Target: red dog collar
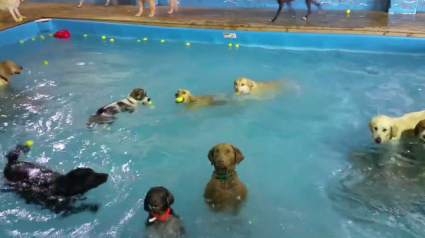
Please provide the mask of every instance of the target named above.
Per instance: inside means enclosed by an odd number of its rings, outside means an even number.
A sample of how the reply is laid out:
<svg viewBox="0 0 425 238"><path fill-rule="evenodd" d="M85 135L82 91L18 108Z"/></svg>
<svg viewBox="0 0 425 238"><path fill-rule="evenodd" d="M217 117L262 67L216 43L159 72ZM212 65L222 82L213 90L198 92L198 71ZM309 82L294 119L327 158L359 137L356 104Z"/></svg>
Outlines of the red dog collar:
<svg viewBox="0 0 425 238"><path fill-rule="evenodd" d="M167 220L169 218L171 209L169 207L166 212L162 215L160 215L154 214L152 210L151 211L151 215L156 219L162 221Z"/></svg>

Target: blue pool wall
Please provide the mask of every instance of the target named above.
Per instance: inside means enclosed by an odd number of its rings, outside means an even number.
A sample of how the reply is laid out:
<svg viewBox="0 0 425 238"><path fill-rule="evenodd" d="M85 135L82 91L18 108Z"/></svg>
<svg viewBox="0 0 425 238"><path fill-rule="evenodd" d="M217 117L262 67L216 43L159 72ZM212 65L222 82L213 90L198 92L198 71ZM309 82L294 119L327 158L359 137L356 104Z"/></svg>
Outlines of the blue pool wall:
<svg viewBox="0 0 425 238"><path fill-rule="evenodd" d="M66 29L70 31L73 38L83 38L83 34L88 34L88 37L96 37L101 41L101 35L115 38L116 43L119 39L140 39L146 37L151 41L159 41L161 38L167 41L177 41L182 42L182 46L186 42L225 44L231 43L243 46L254 46L274 48L323 50L341 50L371 52L425 54L425 38L388 36L333 34L297 33L273 32L237 31L221 30L186 28L162 27L140 25L111 23L91 21L69 20L54 19L47 22L31 22L15 27L0 31L0 46L13 45L18 50L25 50L26 44L31 44L31 37L37 37L41 34L55 33L57 30ZM224 38L224 33L236 33L236 39ZM20 44L19 41L24 41L24 44Z"/></svg>
<svg viewBox="0 0 425 238"><path fill-rule="evenodd" d="M425 11L425 0L316 0L322 4L323 9L332 10L347 10L345 9L368 11L383 11L391 13L412 14ZM265 8L277 8L277 0L179 0L181 6L191 6L214 7ZM306 9L305 0L294 0L292 4L295 9ZM54 2L74 2L78 4L79 0L33 0L31 1ZM137 5L136 0L119 0L120 4L124 4ZM104 4L107 0L87 0L84 2L89 3ZM155 0L158 5L169 5L169 0ZM315 9L314 5L312 9Z"/></svg>

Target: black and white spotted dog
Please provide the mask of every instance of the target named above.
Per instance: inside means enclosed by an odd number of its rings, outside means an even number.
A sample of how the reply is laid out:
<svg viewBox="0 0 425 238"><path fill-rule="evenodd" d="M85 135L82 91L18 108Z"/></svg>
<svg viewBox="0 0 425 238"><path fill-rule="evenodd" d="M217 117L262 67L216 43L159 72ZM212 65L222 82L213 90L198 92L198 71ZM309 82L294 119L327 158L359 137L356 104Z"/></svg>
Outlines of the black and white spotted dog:
<svg viewBox="0 0 425 238"><path fill-rule="evenodd" d="M127 112L131 113L135 112L135 111L139 104L147 105L151 104L151 99L147 95L146 91L140 88L135 88L137 89L132 90L128 97L124 99L111 103L102 107L102 108L98 109L95 115L90 116L89 120L87 123L87 127L91 128L93 126L97 124L110 124L114 123L117 118L115 115L121 112Z"/></svg>

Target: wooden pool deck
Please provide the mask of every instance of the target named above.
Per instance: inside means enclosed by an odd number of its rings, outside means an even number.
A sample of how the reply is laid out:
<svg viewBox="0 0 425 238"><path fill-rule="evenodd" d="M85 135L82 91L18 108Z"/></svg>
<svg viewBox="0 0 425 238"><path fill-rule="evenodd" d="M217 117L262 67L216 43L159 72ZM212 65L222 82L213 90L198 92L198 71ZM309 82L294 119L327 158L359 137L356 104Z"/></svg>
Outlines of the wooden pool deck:
<svg viewBox="0 0 425 238"><path fill-rule="evenodd" d="M224 8L180 6L179 11L171 15L167 13L169 6L158 6L156 12L156 16L152 18L147 17L149 11L147 7L142 17L134 17L139 9L133 5L124 5L104 7L103 5L89 4L84 4L82 8L76 8L77 3L41 2L25 2L21 3L20 10L21 14L27 17L23 23L42 18L56 18L90 20L150 25L215 29L261 31L288 32L329 33L354 34L383 35L425 37L425 14L407 15L389 15L383 12L361 11L354 11L347 17L344 11L321 11L315 10L307 22L300 19L307 10L297 10L297 19L292 19L285 9L275 24L269 21L277 9L249 8ZM12 27L22 23L15 23L8 12L0 11L0 30Z"/></svg>

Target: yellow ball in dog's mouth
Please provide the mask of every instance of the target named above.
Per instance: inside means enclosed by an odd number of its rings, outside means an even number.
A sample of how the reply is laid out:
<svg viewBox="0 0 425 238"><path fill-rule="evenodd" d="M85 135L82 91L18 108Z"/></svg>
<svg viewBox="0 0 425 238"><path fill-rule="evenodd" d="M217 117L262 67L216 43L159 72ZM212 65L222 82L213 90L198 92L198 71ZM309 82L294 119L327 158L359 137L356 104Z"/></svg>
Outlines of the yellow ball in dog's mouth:
<svg viewBox="0 0 425 238"><path fill-rule="evenodd" d="M241 93L239 92L235 92L236 95L239 95Z"/></svg>
<svg viewBox="0 0 425 238"><path fill-rule="evenodd" d="M25 146L29 146L33 145L33 141L29 140L25 143Z"/></svg>
<svg viewBox="0 0 425 238"><path fill-rule="evenodd" d="M176 102L180 102L178 103L183 102L184 99L181 97L176 97Z"/></svg>
<svg viewBox="0 0 425 238"><path fill-rule="evenodd" d="M150 101L149 100L148 105L151 105L152 103L152 101Z"/></svg>

